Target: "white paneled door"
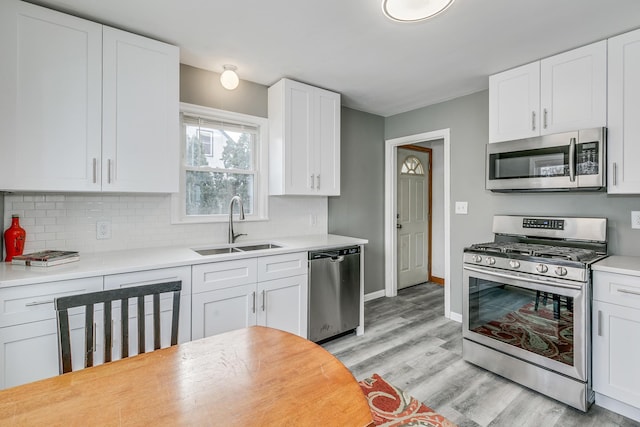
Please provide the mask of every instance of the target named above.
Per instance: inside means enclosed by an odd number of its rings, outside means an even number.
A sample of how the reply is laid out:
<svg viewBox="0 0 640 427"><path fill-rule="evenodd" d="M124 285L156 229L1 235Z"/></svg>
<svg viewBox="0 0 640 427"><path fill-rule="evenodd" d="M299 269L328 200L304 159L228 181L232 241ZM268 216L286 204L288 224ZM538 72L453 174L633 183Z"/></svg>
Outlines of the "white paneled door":
<svg viewBox="0 0 640 427"><path fill-rule="evenodd" d="M402 149L398 149L398 184L397 199L398 284L399 289L428 281L429 269L429 257L428 250L429 246L428 223L429 206L428 193L429 184L428 178L429 153Z"/></svg>

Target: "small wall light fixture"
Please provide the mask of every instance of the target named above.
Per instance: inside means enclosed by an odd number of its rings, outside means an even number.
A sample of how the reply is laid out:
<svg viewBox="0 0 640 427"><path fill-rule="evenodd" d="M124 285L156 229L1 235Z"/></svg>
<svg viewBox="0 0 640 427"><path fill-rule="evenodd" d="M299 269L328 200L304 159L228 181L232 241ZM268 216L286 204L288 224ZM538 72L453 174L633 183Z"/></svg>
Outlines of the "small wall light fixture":
<svg viewBox="0 0 640 427"><path fill-rule="evenodd" d="M228 90L233 90L237 88L239 84L239 78L236 73L237 67L233 65L227 65L222 66L224 70L220 76L220 81L223 87Z"/></svg>
<svg viewBox="0 0 640 427"><path fill-rule="evenodd" d="M425 20L433 17L441 13L449 7L455 0L382 0L382 9L384 14L390 19L399 22L415 22Z"/></svg>

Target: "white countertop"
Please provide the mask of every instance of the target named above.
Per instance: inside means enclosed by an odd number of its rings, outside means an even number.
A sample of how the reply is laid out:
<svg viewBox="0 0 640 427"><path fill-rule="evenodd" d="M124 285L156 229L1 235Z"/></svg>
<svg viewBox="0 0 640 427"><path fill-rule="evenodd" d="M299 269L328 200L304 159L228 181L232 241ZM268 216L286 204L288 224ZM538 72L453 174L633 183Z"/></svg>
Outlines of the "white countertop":
<svg viewBox="0 0 640 427"><path fill-rule="evenodd" d="M325 234L268 239L257 241L237 241L235 246L239 246L269 242L274 243L283 247L261 250L204 256L194 252L191 248L221 247L225 244L208 245L197 245L186 247L147 248L86 254L80 253L80 261L49 267L30 267L14 265L10 263L0 263L0 288L47 282L124 273L162 268L192 265L213 262L314 250L353 245L367 244L369 240L337 235Z"/></svg>
<svg viewBox="0 0 640 427"><path fill-rule="evenodd" d="M601 271L622 274L631 275L640 277L640 257L626 256L610 256L592 265L592 270L597 271Z"/></svg>

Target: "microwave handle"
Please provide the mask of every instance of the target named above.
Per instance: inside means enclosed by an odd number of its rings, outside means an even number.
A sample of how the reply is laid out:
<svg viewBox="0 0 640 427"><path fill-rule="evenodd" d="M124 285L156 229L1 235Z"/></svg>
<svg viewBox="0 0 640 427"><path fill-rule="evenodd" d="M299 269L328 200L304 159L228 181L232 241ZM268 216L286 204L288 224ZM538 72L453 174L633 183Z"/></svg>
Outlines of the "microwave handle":
<svg viewBox="0 0 640 427"><path fill-rule="evenodd" d="M570 140L569 151L569 174L570 180L571 182L575 182L576 167L576 157L575 153L576 149L576 138L571 138Z"/></svg>

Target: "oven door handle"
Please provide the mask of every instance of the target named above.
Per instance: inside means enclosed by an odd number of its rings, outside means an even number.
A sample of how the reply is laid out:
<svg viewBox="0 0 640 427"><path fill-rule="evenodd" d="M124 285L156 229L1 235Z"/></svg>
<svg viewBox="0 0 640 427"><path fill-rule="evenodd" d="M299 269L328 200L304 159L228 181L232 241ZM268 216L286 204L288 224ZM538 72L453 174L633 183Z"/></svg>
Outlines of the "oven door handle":
<svg viewBox="0 0 640 427"><path fill-rule="evenodd" d="M519 280L528 282L533 283L545 285L551 285L563 288L578 290L582 289L582 285L575 285L553 281L554 282L547 282L532 278L520 276L516 276L509 274L501 273L494 270L490 270L469 266L464 266L463 268L470 271L487 274L498 277L514 280Z"/></svg>

